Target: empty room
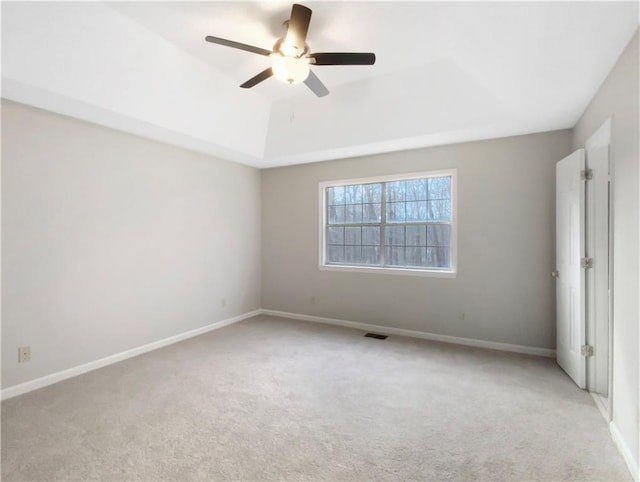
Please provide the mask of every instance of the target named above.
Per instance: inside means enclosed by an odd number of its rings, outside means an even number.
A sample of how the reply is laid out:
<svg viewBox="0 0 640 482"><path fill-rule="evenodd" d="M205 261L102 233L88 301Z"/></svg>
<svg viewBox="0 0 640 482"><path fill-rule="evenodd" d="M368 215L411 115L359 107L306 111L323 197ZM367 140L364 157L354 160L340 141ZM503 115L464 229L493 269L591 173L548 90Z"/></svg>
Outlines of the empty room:
<svg viewBox="0 0 640 482"><path fill-rule="evenodd" d="M640 481L640 121L640 4L636 2L171 2L1 2L1 478L8 481L401 480L440 481Z"/></svg>

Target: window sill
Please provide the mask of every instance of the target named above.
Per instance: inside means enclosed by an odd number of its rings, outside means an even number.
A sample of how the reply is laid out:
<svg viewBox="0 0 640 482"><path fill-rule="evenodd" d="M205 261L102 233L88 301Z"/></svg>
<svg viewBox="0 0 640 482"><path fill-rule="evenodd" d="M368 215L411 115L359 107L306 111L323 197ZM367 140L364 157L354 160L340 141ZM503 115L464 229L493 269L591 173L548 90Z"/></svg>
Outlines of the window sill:
<svg viewBox="0 0 640 482"><path fill-rule="evenodd" d="M369 273L393 275L415 276L422 277L451 278L455 278L457 274L456 271L448 270L427 270L421 269L378 267L359 266L339 265L319 265L319 270L322 271L347 272L362 273Z"/></svg>

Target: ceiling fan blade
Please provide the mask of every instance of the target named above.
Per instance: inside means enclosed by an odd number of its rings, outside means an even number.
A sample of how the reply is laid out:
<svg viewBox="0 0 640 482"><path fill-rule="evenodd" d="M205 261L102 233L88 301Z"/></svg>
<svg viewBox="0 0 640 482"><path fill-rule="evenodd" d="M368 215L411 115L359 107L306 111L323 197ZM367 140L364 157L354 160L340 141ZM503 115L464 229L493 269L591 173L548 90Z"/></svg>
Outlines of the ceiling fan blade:
<svg viewBox="0 0 640 482"><path fill-rule="evenodd" d="M304 49L312 12L309 8L299 4L293 4L290 18L288 22L288 28L285 40L285 43L299 49Z"/></svg>
<svg viewBox="0 0 640 482"><path fill-rule="evenodd" d="M308 77L304 82L317 97L323 97L329 94L329 90L326 87L314 73L313 71L310 71Z"/></svg>
<svg viewBox="0 0 640 482"><path fill-rule="evenodd" d="M271 66L255 76L251 78L239 86L242 88L250 88L267 79L273 75L273 72Z"/></svg>
<svg viewBox="0 0 640 482"><path fill-rule="evenodd" d="M210 36L208 36L204 39L209 42L238 49L243 50L261 55L268 56L272 54L272 52L268 50L246 44L241 43L221 38Z"/></svg>
<svg viewBox="0 0 640 482"><path fill-rule="evenodd" d="M352 53L342 52L340 53L314 53L310 55L310 58L315 59L313 65L372 65L375 63L376 57L374 53Z"/></svg>

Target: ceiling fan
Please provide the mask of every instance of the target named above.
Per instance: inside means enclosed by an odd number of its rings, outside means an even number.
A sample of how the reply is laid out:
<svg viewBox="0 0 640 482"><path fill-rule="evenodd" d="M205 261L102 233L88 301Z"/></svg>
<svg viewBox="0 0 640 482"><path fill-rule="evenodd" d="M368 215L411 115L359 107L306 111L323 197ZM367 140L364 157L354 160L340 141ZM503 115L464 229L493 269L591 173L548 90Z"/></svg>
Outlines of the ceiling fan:
<svg viewBox="0 0 640 482"><path fill-rule="evenodd" d="M311 65L321 66L332 65L373 65L375 61L375 53L352 53L348 52L328 53L310 53L306 39L312 13L311 9L299 4L293 4L290 19L284 23L287 27L286 36L276 41L271 51L261 48L217 37L208 36L204 39L209 42L239 49L276 59L273 65L240 85L243 88L250 88L274 75L287 83L292 84L303 82L319 97L325 96L330 92L309 67Z"/></svg>

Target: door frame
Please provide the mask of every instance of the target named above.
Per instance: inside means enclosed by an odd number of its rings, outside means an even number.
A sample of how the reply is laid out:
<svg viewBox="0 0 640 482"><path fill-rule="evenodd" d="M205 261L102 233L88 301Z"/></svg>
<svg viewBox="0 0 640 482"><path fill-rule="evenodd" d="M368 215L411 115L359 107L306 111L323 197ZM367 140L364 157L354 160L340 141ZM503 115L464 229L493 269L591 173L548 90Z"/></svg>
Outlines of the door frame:
<svg viewBox="0 0 640 482"><path fill-rule="evenodd" d="M609 233L608 237L609 249L608 283L609 287L608 306L609 327L608 332L608 378L607 382L608 388L607 403L605 407L599 394L592 392L594 388L592 375L595 361L587 361L587 388L592 394L596 404L607 421L611 422L613 415L612 411L613 407L613 334L614 329L613 306L614 287L613 282L613 262L614 254L613 250L614 214L612 201L614 186L613 163L611 159L610 149L608 162L609 166ZM611 146L611 118L609 118L585 141L585 156L586 168L589 169L589 150L606 146ZM586 309L587 329L587 335L592 334L595 327L595 315L592 304L587 303ZM591 343L591 340L587 339L587 343Z"/></svg>

